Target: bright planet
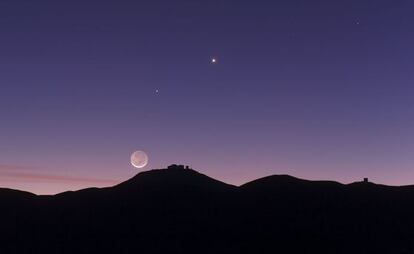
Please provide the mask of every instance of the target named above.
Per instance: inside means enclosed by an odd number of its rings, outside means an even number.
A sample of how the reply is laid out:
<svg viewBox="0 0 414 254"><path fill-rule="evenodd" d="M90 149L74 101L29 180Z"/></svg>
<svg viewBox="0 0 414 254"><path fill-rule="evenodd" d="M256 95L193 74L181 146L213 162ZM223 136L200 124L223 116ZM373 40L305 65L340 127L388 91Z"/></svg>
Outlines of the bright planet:
<svg viewBox="0 0 414 254"><path fill-rule="evenodd" d="M148 163L148 155L143 151L135 151L131 156L131 164L136 168L140 169L145 167Z"/></svg>

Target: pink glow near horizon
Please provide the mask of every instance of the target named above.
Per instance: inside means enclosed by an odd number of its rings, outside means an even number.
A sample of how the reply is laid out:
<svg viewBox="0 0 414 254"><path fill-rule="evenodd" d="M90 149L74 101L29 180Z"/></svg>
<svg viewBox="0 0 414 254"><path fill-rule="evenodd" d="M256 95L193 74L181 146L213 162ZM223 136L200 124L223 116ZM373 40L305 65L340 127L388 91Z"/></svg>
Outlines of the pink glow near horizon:
<svg viewBox="0 0 414 254"><path fill-rule="evenodd" d="M346 170L349 168L356 168L352 165L343 165L332 170L328 170L332 166L328 165L318 168L310 168L305 165L297 164L291 167L289 163L280 163L272 169L266 166L272 162L265 162L256 161L249 164L237 163L232 160L217 162L208 162L201 160L190 164L194 170L223 182L238 186L259 178L271 175L278 175L287 174L299 178L311 180L325 180L336 181L345 184L351 183L357 181L361 181L364 177L368 177L370 181L381 184L396 185L409 185L414 183L407 165L398 175L392 173L379 177L372 173L367 173L374 171L373 167L362 170ZM106 172L103 170L97 171L96 167L89 168L84 170L72 171L72 174L58 170L45 169L27 166L3 165L0 164L0 188L8 188L28 191L37 194L54 194L71 190L76 190L93 187L107 187L115 185L130 178L138 172L133 169L128 169L126 165L119 167L124 170ZM171 160L166 161L158 161L147 167L144 171L154 168L165 168ZM91 176L92 173L101 177Z"/></svg>
<svg viewBox="0 0 414 254"><path fill-rule="evenodd" d="M33 168L9 165L0 165L0 187L7 188L18 189L35 193L36 194L54 194L69 190L76 190L91 187L104 187L116 185L121 182L121 180L107 179L88 177L73 176L44 173L37 173L38 171Z"/></svg>

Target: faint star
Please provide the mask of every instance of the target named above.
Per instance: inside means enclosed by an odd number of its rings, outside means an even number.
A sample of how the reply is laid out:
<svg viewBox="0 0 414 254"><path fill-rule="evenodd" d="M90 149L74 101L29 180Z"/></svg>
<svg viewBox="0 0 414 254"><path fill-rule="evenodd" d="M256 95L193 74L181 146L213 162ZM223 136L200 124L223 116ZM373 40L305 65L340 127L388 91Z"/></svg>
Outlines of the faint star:
<svg viewBox="0 0 414 254"><path fill-rule="evenodd" d="M212 62L213 64L217 62L217 59L216 58L212 58L211 60L211 64Z"/></svg>

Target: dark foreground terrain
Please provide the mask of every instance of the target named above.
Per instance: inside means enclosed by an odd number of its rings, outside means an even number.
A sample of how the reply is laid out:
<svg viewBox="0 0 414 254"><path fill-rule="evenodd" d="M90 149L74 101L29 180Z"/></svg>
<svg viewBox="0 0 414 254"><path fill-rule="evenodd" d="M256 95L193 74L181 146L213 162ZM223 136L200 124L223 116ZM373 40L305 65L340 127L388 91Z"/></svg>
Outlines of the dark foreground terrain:
<svg viewBox="0 0 414 254"><path fill-rule="evenodd" d="M52 196L37 196L29 193L4 189L0 189L0 253L195 253L393 253L414 253L414 186L392 187L363 182L344 185L335 182L319 181L307 181L284 175L262 178L239 187L228 185L188 169L173 168L143 172L131 179L114 187L99 189L87 189L75 192L68 192Z"/></svg>

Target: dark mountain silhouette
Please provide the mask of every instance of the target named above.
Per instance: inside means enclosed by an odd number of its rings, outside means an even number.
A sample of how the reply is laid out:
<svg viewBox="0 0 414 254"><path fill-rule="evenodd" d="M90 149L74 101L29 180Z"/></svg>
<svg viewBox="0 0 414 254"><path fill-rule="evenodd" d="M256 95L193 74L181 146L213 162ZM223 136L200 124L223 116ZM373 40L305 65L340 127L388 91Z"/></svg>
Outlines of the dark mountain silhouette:
<svg viewBox="0 0 414 254"><path fill-rule="evenodd" d="M197 191L210 192L221 192L230 190L236 187L222 182L221 182L190 169L186 169L178 167L173 167L168 169L161 169L148 171L140 173L134 177L114 187L115 190L119 190L128 191L128 193L135 193L141 191L149 192L150 191L155 192L167 190L168 191L172 190L177 191L178 189L191 192Z"/></svg>
<svg viewBox="0 0 414 254"><path fill-rule="evenodd" d="M414 186L393 187L364 182L359 182L347 185L329 181L308 181L285 175L278 175L261 178L238 187L226 184L192 170L177 166L166 169L153 170L141 173L118 185L107 188L92 188L50 196L37 196L30 193L0 188L0 214L2 219L0 235L0 253L414 253Z"/></svg>
<svg viewBox="0 0 414 254"><path fill-rule="evenodd" d="M37 195L28 192L16 190L5 188L0 188L0 200L1 202L10 201L23 201L34 197Z"/></svg>

